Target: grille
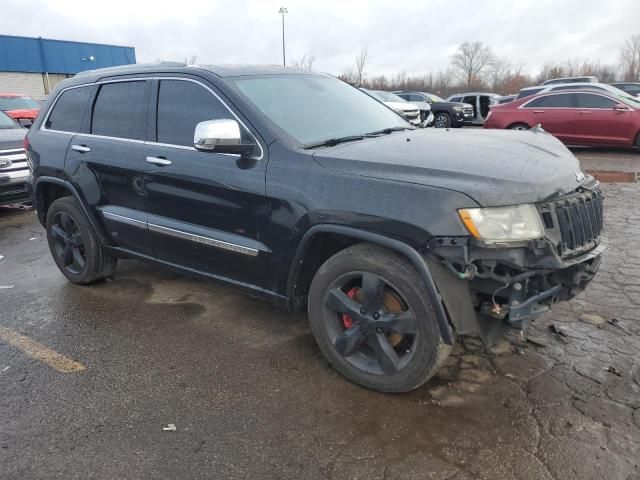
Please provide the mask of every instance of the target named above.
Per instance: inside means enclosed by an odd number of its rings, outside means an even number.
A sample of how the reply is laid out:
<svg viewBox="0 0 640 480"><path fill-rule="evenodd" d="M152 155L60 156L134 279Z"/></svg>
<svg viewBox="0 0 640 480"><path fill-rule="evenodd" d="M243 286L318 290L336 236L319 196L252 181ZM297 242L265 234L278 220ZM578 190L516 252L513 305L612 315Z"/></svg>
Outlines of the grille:
<svg viewBox="0 0 640 480"><path fill-rule="evenodd" d="M28 171L28 166L24 149L0 150L0 174L4 174L9 172Z"/></svg>
<svg viewBox="0 0 640 480"><path fill-rule="evenodd" d="M557 201L552 204L560 234L560 256L565 257L576 255L592 248L597 244L603 228L603 199L601 191L597 190L586 192ZM550 220L543 215L545 223Z"/></svg>

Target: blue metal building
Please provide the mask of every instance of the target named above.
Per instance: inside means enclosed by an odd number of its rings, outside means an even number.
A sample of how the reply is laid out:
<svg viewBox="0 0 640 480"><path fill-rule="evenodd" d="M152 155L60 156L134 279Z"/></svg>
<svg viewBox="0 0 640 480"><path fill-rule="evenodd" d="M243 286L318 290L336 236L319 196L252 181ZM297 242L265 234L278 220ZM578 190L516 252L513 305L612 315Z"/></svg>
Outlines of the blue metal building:
<svg viewBox="0 0 640 480"><path fill-rule="evenodd" d="M131 47L38 38L0 35L0 92L24 93L39 98L46 96L58 81L85 70L136 63L135 49Z"/></svg>

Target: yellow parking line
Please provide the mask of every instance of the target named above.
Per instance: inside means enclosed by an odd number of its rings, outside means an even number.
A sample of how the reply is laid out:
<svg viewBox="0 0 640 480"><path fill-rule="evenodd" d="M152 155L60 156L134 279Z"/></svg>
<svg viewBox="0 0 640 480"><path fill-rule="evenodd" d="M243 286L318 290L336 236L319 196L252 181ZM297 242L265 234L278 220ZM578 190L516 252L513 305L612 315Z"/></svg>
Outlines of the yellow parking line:
<svg viewBox="0 0 640 480"><path fill-rule="evenodd" d="M8 328L0 327L0 341L3 341L21 350L29 356L45 363L58 371L65 373L70 373L85 370L85 366L39 343Z"/></svg>

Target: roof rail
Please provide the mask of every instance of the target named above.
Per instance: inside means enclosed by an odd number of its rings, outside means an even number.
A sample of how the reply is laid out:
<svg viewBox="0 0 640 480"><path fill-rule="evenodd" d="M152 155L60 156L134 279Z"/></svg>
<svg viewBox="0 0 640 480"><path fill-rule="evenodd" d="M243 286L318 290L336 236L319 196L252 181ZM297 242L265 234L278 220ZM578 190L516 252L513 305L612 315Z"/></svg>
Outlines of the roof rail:
<svg viewBox="0 0 640 480"><path fill-rule="evenodd" d="M160 62L149 63L127 64L118 66L96 69L82 71L77 73L76 76L81 76L93 74L98 73L107 73L123 71L133 67L137 69L143 69L148 68L150 69L159 67L184 67L188 65L184 62L172 61L162 61Z"/></svg>

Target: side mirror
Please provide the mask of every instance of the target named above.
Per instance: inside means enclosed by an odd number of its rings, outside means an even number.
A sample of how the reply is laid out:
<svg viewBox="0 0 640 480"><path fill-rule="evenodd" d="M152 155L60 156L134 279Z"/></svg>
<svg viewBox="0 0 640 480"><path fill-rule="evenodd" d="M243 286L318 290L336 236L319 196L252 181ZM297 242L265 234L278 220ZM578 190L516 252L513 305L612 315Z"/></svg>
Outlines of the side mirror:
<svg viewBox="0 0 640 480"><path fill-rule="evenodd" d="M619 103L613 107L614 112L615 111L621 112L625 111L628 111L629 109L626 105Z"/></svg>
<svg viewBox="0 0 640 480"><path fill-rule="evenodd" d="M249 155L254 152L255 145L253 143L245 144L241 144L241 131L239 123L235 120L231 119L220 119L200 122L196 126L194 134L194 147L201 151L243 155Z"/></svg>

